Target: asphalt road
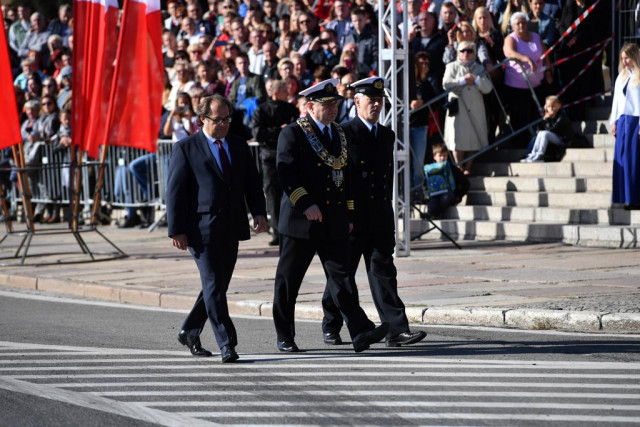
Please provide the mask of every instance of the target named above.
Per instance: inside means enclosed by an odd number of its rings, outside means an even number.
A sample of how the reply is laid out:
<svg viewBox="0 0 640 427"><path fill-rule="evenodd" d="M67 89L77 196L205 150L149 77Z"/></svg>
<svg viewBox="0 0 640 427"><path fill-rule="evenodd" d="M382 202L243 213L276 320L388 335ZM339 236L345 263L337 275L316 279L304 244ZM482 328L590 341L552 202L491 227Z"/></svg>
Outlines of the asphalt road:
<svg viewBox="0 0 640 427"><path fill-rule="evenodd" d="M627 425L640 422L640 336L568 333L456 327L425 327L429 334L424 344L389 350L382 343L357 356L349 345L329 347L321 343L320 322L297 321L298 343L304 352L294 356L275 352L275 334L271 320L262 318L234 318L239 335L240 364L222 366L217 355L212 358L193 358L175 339L185 312L0 291L0 424L9 426L36 425L206 425L218 423L232 425L528 425L580 423L588 425ZM216 352L211 331L207 327L202 338L204 347Z"/></svg>

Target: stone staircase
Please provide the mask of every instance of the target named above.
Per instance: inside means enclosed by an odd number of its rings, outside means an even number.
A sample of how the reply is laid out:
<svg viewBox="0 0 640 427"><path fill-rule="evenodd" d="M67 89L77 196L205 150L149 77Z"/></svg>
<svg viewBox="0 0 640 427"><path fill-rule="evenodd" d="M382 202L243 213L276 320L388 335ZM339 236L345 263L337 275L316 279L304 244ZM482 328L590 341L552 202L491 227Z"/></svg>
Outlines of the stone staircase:
<svg viewBox="0 0 640 427"><path fill-rule="evenodd" d="M561 163L519 163L525 150L507 149L491 152L477 160L474 165L470 191L459 205L448 210L442 219L434 222L455 239L491 241L500 240L523 242L562 242L573 245L618 248L640 248L640 211L628 211L619 206L611 204L611 181L614 146L614 139L608 132L607 117L610 111L609 107L598 107L589 110L586 121L574 124L576 129L584 133L592 148L570 148ZM428 225L419 219L413 219L411 225L412 234L418 233ZM422 240L441 239L440 233L434 230L422 236Z"/></svg>

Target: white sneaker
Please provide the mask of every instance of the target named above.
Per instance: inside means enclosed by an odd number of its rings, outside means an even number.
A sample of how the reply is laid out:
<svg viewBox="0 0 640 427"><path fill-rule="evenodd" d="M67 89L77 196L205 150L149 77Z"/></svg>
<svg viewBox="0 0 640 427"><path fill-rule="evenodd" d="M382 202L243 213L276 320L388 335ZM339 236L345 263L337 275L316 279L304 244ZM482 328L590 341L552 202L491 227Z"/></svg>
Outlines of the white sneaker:
<svg viewBox="0 0 640 427"><path fill-rule="evenodd" d="M528 158L524 158L519 161L522 163L527 163L532 161L527 157Z"/></svg>

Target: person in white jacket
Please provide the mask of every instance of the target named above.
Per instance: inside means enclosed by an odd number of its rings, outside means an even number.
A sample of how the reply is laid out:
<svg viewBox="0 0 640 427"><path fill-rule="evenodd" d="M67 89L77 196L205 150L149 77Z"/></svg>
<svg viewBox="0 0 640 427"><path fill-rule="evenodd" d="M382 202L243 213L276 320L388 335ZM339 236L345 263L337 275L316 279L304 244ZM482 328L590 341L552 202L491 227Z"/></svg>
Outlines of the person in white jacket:
<svg viewBox="0 0 640 427"><path fill-rule="evenodd" d="M621 49L619 62L620 68L615 84L610 124L611 132L616 137L614 154L612 202L624 204L625 209L640 209L640 148L639 144L640 128L640 49L636 43L626 43Z"/></svg>

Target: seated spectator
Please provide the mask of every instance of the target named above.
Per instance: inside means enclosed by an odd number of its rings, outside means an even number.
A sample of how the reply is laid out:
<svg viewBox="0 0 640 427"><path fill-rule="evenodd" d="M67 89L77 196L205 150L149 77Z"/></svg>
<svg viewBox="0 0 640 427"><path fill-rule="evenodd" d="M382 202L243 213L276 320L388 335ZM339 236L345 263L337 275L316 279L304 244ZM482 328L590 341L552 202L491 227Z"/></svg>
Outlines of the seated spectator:
<svg viewBox="0 0 640 427"><path fill-rule="evenodd" d="M195 25L198 32L212 36L216 35L215 34L215 25L213 21L203 19L203 12L198 2L192 2L187 5L186 11L188 17L194 20Z"/></svg>
<svg viewBox="0 0 640 427"><path fill-rule="evenodd" d="M55 99L57 99L58 91L58 87L56 81L52 78L54 77L46 77L43 82L43 85L42 96L50 96L54 98Z"/></svg>
<svg viewBox="0 0 640 427"><path fill-rule="evenodd" d="M297 34L293 32L288 32L281 35L278 42L279 46L277 52L277 56L280 58L290 57L289 56L293 51L293 40L296 38Z"/></svg>
<svg viewBox="0 0 640 427"><path fill-rule="evenodd" d="M289 75L284 79L286 83L288 94L288 102L296 105L300 96L298 93L302 90L299 82L295 75Z"/></svg>
<svg viewBox="0 0 640 427"><path fill-rule="evenodd" d="M265 60L264 53L262 49L265 41L263 36L261 32L257 29L251 30L249 39L251 44L251 46L247 52L250 63L249 66L249 70L251 73L261 75L262 70L264 66Z"/></svg>
<svg viewBox="0 0 640 427"><path fill-rule="evenodd" d="M8 35L9 47L17 54L30 28L30 24L31 8L25 3L17 5L17 19L10 27Z"/></svg>
<svg viewBox="0 0 640 427"><path fill-rule="evenodd" d="M542 67L549 64L547 57L543 63L540 58L545 49L538 34L529 32L527 26L527 19L525 13L517 12L511 16L512 28L513 32L506 37L504 43L504 53L507 58L513 58L518 60L523 64L524 69L514 61L510 61L506 64L504 82L506 88L504 101L508 110L512 126L514 130L524 127L539 117L536 104L529 89L528 81L534 89L538 99L544 98L544 89L542 85L543 76L550 85L553 81L551 70L541 71ZM514 140L513 145L524 147L529 143L529 137L523 133Z"/></svg>
<svg viewBox="0 0 640 427"><path fill-rule="evenodd" d="M545 0L529 0L529 6L531 10L528 15L529 20L528 25L528 31L539 34L544 45L548 47L553 45L553 43L557 40L558 36L555 26L555 20L543 12L545 4Z"/></svg>
<svg viewBox="0 0 640 427"><path fill-rule="evenodd" d="M325 29L330 29L335 31L339 50L343 48L347 35L351 33L353 26L350 17L350 3L346 0L334 0L330 17L331 20L326 24Z"/></svg>
<svg viewBox="0 0 640 427"><path fill-rule="evenodd" d="M256 0L253 5L249 7L246 15L244 18L244 23L245 27L251 31L258 28L264 21L264 14L260 5Z"/></svg>
<svg viewBox="0 0 640 427"><path fill-rule="evenodd" d="M449 110L445 119L444 138L448 148L453 152L453 156L457 164L461 163L467 155L483 148L488 145L488 133L485 108L482 95L488 93L493 89L490 80L483 67L476 60L475 43L463 41L459 44L457 61L448 64L446 68L443 83L444 90L453 89L449 96ZM470 174L473 161L468 161L460 167L466 175Z"/></svg>
<svg viewBox="0 0 640 427"><path fill-rule="evenodd" d="M575 134L571 120L562 112L562 104L560 100L557 96L548 96L545 101L543 121L543 130L539 130L536 136L531 142L528 148L526 157L520 161L526 163L533 162L558 161L562 159Z"/></svg>
<svg viewBox="0 0 640 427"><path fill-rule="evenodd" d="M225 85L225 97L229 96L233 82L238 78L239 74L235 65L235 60L230 58L222 60L222 67L221 80Z"/></svg>
<svg viewBox="0 0 640 427"><path fill-rule="evenodd" d="M258 27L258 29L262 35L266 43L268 41L273 42L275 39L275 32L271 26L271 25L265 22L262 22Z"/></svg>
<svg viewBox="0 0 640 427"><path fill-rule="evenodd" d="M57 101L59 109L70 109L71 101L71 81L72 83L71 75L72 69L69 65L61 69L59 76L60 78L59 93L58 91Z"/></svg>
<svg viewBox="0 0 640 427"><path fill-rule="evenodd" d="M264 54L265 62L260 74L264 82L269 78L273 79L277 79L279 76L279 69L278 71L279 60L276 53L277 51L277 46L274 42L268 41L263 45L262 50Z"/></svg>
<svg viewBox="0 0 640 427"><path fill-rule="evenodd" d="M426 178L426 188L428 197L427 206L429 215L434 218L440 218L445 211L450 207L459 204L468 191L470 186L469 180L467 178L459 168L448 160L448 150L444 143L438 142L433 144L432 149L434 163L424 166L424 171Z"/></svg>
<svg viewBox="0 0 640 427"><path fill-rule="evenodd" d="M275 42L279 45L283 44L282 43L283 36L294 32L292 32L290 24L290 16L291 15L287 14L279 18L278 22L278 26L276 30L276 35Z"/></svg>
<svg viewBox="0 0 640 427"><path fill-rule="evenodd" d="M441 24L439 30L444 37L446 38L449 31L453 28L457 21L458 15L457 10L454 4L450 1L445 1L440 8L440 18Z"/></svg>
<svg viewBox="0 0 640 427"><path fill-rule="evenodd" d="M272 42L275 38L275 34L278 27L279 19L276 12L277 7L278 3L276 0L264 0L262 3L262 7L264 14L264 22L270 26L273 33L274 39L270 39Z"/></svg>
<svg viewBox="0 0 640 427"><path fill-rule="evenodd" d="M199 41L199 37L205 33L199 31L194 20L189 17L184 17L181 21L181 29L177 36L177 41L187 40L189 45L197 45Z"/></svg>
<svg viewBox="0 0 640 427"><path fill-rule="evenodd" d="M339 62L341 52L338 45L336 35L334 31L325 29L320 33L320 37L315 39L312 43L309 50L305 56L309 64L313 64L314 67L321 65L326 67L330 70L334 68Z"/></svg>
<svg viewBox="0 0 640 427"><path fill-rule="evenodd" d="M312 73L308 70L307 63L304 57L300 53L293 52L290 57L293 64L293 72L294 76L299 80L300 86L299 90L301 91L309 87L313 84L313 77Z"/></svg>
<svg viewBox="0 0 640 427"><path fill-rule="evenodd" d="M356 81L356 74L347 72L340 76L338 76L340 82L337 86L337 92L344 98L339 100L338 101L338 114L335 120L336 123L342 124L356 117L357 113L354 99L355 95L355 90L349 86Z"/></svg>
<svg viewBox="0 0 640 427"><path fill-rule="evenodd" d="M26 59L21 62L22 72L16 77L13 84L19 86L23 90L27 90L27 81L29 76L34 73L38 74L42 80L46 76L39 69L38 71L37 65L33 59Z"/></svg>
<svg viewBox="0 0 640 427"><path fill-rule="evenodd" d="M359 70L359 77L364 78L368 77L377 70L378 58L378 39L366 21L366 13L361 9L355 9L351 11L351 18L353 26L353 31L346 37L345 44L352 43L357 43L357 58Z"/></svg>
<svg viewBox="0 0 640 427"><path fill-rule="evenodd" d="M298 24L300 28L300 32L299 33L293 42L293 50L302 55L306 54L315 38L318 37L320 32L317 23L316 17L310 12L303 11L298 17Z"/></svg>
<svg viewBox="0 0 640 427"><path fill-rule="evenodd" d="M185 92L180 92L177 96L174 107L171 111L164 125L163 132L166 135L171 135L172 141L179 141L194 133L195 125L197 118L192 107L192 101L190 95Z"/></svg>
<svg viewBox="0 0 640 427"><path fill-rule="evenodd" d="M338 65L347 69L349 73L352 73L359 77L362 73L360 73L360 69L357 57L357 54L352 51L348 49L344 49L341 54L340 61Z"/></svg>
<svg viewBox="0 0 640 427"><path fill-rule="evenodd" d="M177 50L177 42L175 34L170 31L166 30L162 33L163 51L163 64L165 69L172 69L175 61L175 54Z"/></svg>
<svg viewBox="0 0 640 427"><path fill-rule="evenodd" d="M203 96L207 96L215 94L219 94L224 96L225 85L217 79L217 75L218 73L216 61L201 61L196 68L197 83L192 87L200 88L204 94Z"/></svg>
<svg viewBox="0 0 640 427"><path fill-rule="evenodd" d="M170 111L174 108L177 94L181 92L187 92L191 87L195 85L195 81L192 78L192 69L187 61L180 60L176 62L174 69L176 76L176 81L173 83L172 88L167 101L163 107L168 111Z"/></svg>
<svg viewBox="0 0 640 427"><path fill-rule="evenodd" d="M31 15L30 20L31 25L17 53L21 59L25 59L31 50L39 52L45 60L43 62L48 62L49 56L49 52L47 46L47 42L51 32L46 29L46 21L44 15L38 12L36 12Z"/></svg>
<svg viewBox="0 0 640 427"><path fill-rule="evenodd" d="M167 10L169 17L165 19L164 24L165 29L169 31L175 35L177 35L180 30L181 26L181 22L180 18L183 12L180 4L180 0L167 0Z"/></svg>
<svg viewBox="0 0 640 427"><path fill-rule="evenodd" d="M243 23L242 18L238 17L232 20L230 25L231 33L231 37L230 42L238 46L242 52L248 52L251 45L248 39L248 33Z"/></svg>
<svg viewBox="0 0 640 427"><path fill-rule="evenodd" d="M323 81L331 78L330 75L330 69L323 65L319 65L321 66L317 66L315 70L313 75L314 77L314 85Z"/></svg>
<svg viewBox="0 0 640 427"><path fill-rule="evenodd" d="M41 97L42 91L42 83L39 73L30 73L27 78L27 86L25 94L26 100L32 100L37 99L38 101Z"/></svg>
<svg viewBox="0 0 640 427"><path fill-rule="evenodd" d="M288 76L293 75L293 67L294 69L293 62L288 57L284 57L278 61L278 72L281 80L282 79L286 79Z"/></svg>
<svg viewBox="0 0 640 427"><path fill-rule="evenodd" d="M464 12L464 17L468 22L472 22L475 12L476 11L478 7L484 7L485 5L485 1L483 0L467 0L465 5Z"/></svg>
<svg viewBox="0 0 640 427"><path fill-rule="evenodd" d="M203 50L200 46L198 42L194 44L190 44L187 48L187 52L189 56L189 60L190 66L194 68L201 62L203 54Z"/></svg>
<svg viewBox="0 0 640 427"><path fill-rule="evenodd" d="M476 41L477 36L475 31L469 22L463 21L458 24L455 32L451 30L448 33L449 44L445 48L443 56L443 63L447 64L457 59L457 48L460 42L466 41L475 43L477 52L478 52L477 57L487 58L489 56L485 45Z"/></svg>

